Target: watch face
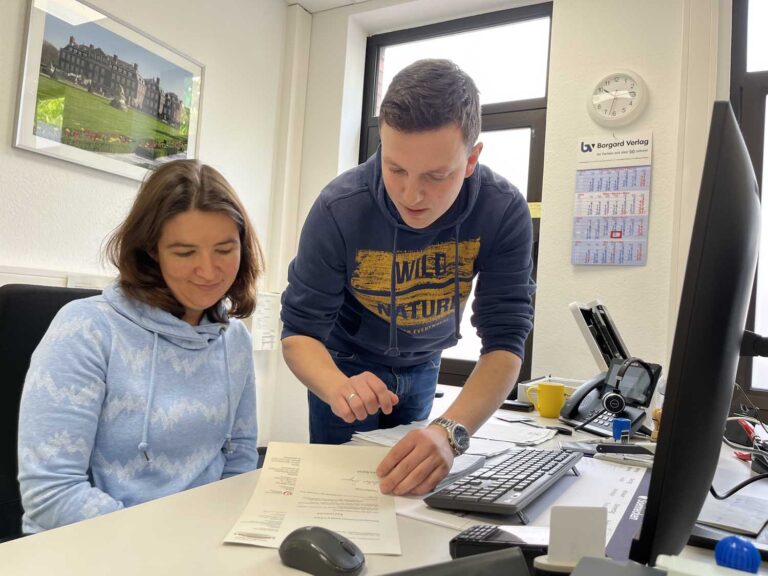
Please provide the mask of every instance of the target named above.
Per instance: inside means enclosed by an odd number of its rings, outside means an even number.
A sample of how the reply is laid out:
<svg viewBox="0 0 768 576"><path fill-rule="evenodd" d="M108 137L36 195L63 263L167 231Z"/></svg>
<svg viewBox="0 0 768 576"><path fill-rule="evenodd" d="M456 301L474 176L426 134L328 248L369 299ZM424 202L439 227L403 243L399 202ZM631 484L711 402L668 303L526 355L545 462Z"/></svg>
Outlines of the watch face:
<svg viewBox="0 0 768 576"><path fill-rule="evenodd" d="M589 109L593 119L604 125L618 126L628 123L638 116L644 105L646 98L645 88L638 75L626 72L617 72L602 79L596 86L591 96Z"/></svg>
<svg viewBox="0 0 768 576"><path fill-rule="evenodd" d="M460 451L462 453L468 449L470 441L470 437L467 430L461 425L456 425L453 431L453 435L454 441L457 447Z"/></svg>

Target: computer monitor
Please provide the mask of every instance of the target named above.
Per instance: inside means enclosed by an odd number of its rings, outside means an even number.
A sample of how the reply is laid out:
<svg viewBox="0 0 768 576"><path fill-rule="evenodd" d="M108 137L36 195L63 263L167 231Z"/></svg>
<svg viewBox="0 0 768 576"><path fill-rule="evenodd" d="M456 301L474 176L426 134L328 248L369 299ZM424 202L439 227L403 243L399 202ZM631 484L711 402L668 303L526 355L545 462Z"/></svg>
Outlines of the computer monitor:
<svg viewBox="0 0 768 576"><path fill-rule="evenodd" d="M748 153L729 103L717 101L714 106L705 161L670 361L658 440L641 532L631 545L630 559L652 565L659 554L678 554L685 545L704 502L718 463L723 433L732 395L758 254L761 213L758 186Z"/></svg>

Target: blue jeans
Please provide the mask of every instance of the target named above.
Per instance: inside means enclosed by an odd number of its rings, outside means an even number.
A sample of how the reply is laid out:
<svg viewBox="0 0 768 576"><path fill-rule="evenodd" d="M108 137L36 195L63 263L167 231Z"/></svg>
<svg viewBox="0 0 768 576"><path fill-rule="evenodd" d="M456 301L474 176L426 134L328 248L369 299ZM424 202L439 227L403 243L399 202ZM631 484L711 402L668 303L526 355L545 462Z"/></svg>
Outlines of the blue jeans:
<svg viewBox="0 0 768 576"><path fill-rule="evenodd" d="M398 404L394 406L391 414L385 415L381 411L369 416L364 420L347 423L333 413L328 405L311 392L308 393L309 409L310 443L341 444L349 441L355 431L369 431L381 428L389 428L427 418L431 410L440 366L439 358L412 367L396 368L359 360L356 355L328 350L338 368L349 377L368 371L374 374L384 382L388 389L395 393L399 399Z"/></svg>

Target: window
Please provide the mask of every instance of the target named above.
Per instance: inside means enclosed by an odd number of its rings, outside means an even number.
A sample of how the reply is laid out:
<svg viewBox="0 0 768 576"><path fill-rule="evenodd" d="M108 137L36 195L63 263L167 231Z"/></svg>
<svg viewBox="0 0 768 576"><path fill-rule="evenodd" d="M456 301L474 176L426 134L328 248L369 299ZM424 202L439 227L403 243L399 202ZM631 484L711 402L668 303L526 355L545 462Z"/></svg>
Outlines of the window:
<svg viewBox="0 0 768 576"><path fill-rule="evenodd" d="M768 39L759 26L768 20L768 2L757 0L733 0L731 71L731 102L740 125L749 151L761 191L766 190L766 177L763 169L768 161L765 144L768 133L768 118L766 111L768 100ZM755 285L746 327L762 335L768 335L768 228L768 203L763 198L762 209L763 231ZM762 409L768 409L768 358L742 358L736 380L747 392L751 400ZM735 394L733 403L742 404L745 398Z"/></svg>
<svg viewBox="0 0 768 576"><path fill-rule="evenodd" d="M480 138L484 145L480 161L515 184L527 198L533 215L534 249L534 279L536 275L539 228L538 209L541 199L546 111L546 90L552 5L547 3L492 13L369 37L367 46L360 156L361 163L375 152L379 144L378 108L389 84L397 72L414 61L424 58L447 58L455 62L474 79L479 89L482 108L482 131ZM440 379L440 383L462 385L473 369L482 345L470 322L472 293L461 322L462 338L457 346L444 351ZM532 332L526 344L526 355L519 379L530 379Z"/></svg>

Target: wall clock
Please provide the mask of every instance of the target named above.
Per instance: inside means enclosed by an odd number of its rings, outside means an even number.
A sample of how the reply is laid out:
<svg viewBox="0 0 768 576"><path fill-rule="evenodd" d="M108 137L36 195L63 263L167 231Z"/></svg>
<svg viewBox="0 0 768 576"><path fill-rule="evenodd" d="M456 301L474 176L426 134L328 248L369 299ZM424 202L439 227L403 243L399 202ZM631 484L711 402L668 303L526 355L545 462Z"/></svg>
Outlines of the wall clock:
<svg viewBox="0 0 768 576"><path fill-rule="evenodd" d="M642 79L637 73L627 70L619 70L604 77L596 84L588 101L588 110L593 120L602 125L609 127L624 126L635 120L642 112L648 100L648 91Z"/></svg>

